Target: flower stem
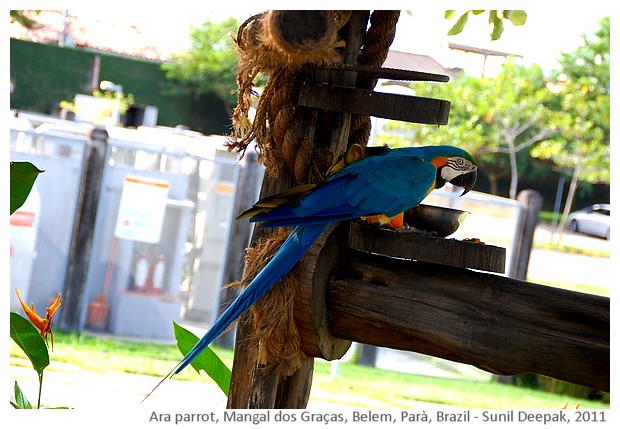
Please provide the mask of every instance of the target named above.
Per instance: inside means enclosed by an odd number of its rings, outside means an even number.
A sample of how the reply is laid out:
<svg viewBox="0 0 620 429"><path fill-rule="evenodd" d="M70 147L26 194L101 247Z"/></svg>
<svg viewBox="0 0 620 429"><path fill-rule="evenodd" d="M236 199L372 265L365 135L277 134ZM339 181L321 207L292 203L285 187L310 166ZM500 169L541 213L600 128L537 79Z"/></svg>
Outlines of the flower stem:
<svg viewBox="0 0 620 429"><path fill-rule="evenodd" d="M37 405L37 409L40 409L41 405L41 397L42 389L43 377L43 373L42 371L38 374L39 382L39 387Z"/></svg>

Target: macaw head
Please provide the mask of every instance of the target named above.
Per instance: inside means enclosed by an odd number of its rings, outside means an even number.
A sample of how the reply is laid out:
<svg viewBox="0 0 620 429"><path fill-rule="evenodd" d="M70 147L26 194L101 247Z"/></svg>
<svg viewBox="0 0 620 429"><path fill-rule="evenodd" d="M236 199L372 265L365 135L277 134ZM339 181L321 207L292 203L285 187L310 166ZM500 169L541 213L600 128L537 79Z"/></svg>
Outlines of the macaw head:
<svg viewBox="0 0 620 429"><path fill-rule="evenodd" d="M478 165L474 158L467 152L459 148L447 146L449 152L435 157L432 162L437 168L437 174L435 188L441 188L447 182L464 189L461 196L467 193L474 187L477 177L477 173Z"/></svg>

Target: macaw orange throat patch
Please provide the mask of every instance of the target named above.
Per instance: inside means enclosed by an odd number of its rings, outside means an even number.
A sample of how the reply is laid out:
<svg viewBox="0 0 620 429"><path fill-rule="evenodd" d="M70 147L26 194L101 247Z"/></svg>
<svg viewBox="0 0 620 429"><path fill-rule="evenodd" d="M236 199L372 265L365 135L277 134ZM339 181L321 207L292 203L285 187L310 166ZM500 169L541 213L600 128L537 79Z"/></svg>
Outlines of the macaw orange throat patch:
<svg viewBox="0 0 620 429"><path fill-rule="evenodd" d="M443 156L437 156L431 160L431 163L438 169L446 165L448 161L448 158Z"/></svg>
<svg viewBox="0 0 620 429"><path fill-rule="evenodd" d="M53 352L53 345L54 335L51 326L53 316L61 304L61 295L59 294L51 305L46 308L46 313L45 318L42 318L36 314L33 303L29 308L22 299L19 290L15 289L16 293L22 307L27 316L36 328L40 330L41 335L47 343L47 334L50 334L51 338L51 347Z"/></svg>

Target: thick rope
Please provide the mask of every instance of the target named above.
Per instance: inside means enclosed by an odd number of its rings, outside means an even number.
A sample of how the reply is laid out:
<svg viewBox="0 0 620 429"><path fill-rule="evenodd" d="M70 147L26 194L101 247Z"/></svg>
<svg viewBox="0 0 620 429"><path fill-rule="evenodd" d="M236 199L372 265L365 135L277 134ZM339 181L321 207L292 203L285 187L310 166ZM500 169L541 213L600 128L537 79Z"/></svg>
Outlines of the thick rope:
<svg viewBox="0 0 620 429"><path fill-rule="evenodd" d="M257 357L257 365L266 369L272 369L276 367L283 375L288 376L294 373L301 365L305 355L301 347L300 335L294 320L294 300L300 285L297 275L287 275L282 280L275 284L269 292L250 308L251 320L254 326L251 336L247 338L247 345L253 349ZM278 250L282 243L286 240L288 233L285 229L279 228L267 237L263 237L254 247L246 249L246 266L243 273L244 281L231 283L228 287L244 287L259 273Z"/></svg>
<svg viewBox="0 0 620 429"><path fill-rule="evenodd" d="M391 45L394 39L396 30L396 25L400 15L400 11L395 11L377 10L372 13L370 19L370 27L365 36L361 56L359 60L360 65L376 67L381 67L387 57ZM351 119L348 147L354 144L365 146L370 138L371 128L370 118L367 116L353 115ZM374 88L378 79L368 78L360 75L357 80L356 87L369 90Z"/></svg>
<svg viewBox="0 0 620 429"><path fill-rule="evenodd" d="M302 135L302 124L297 112L295 96L298 92L300 83L310 68L328 64L340 62L339 49L345 45L338 37L338 31L349 19L352 11L324 11L327 17L324 35L321 39L292 44L280 35L278 23L283 19L282 11L270 11L252 17L242 24L235 39L239 61L238 84L238 102L233 114L234 134L237 140L229 143L229 149L234 149L243 155L249 143L255 140L262 160L269 175L278 176L283 165L289 168L298 183L306 183L311 170L311 162L313 158L322 158L314 152L312 140L308 136ZM249 120L253 82L260 73L270 75L257 107L254 121ZM278 152L270 150L277 147Z"/></svg>

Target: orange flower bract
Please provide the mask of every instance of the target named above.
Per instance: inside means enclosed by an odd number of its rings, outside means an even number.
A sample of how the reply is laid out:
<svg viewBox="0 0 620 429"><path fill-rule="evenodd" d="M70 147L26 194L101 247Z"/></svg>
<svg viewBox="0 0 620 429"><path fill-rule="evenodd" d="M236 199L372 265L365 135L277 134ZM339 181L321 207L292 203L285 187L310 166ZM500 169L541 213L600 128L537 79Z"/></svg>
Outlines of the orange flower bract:
<svg viewBox="0 0 620 429"><path fill-rule="evenodd" d="M27 316L34 325L34 326L40 330L41 335L47 343L47 334L49 333L51 337L51 346L53 351L53 344L54 336L51 328L52 318L58 308L61 304L61 295L59 294L51 305L46 308L46 313L45 318L42 318L35 313L34 303L29 307L22 299L19 290L15 289L16 293L22 307Z"/></svg>

